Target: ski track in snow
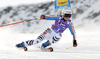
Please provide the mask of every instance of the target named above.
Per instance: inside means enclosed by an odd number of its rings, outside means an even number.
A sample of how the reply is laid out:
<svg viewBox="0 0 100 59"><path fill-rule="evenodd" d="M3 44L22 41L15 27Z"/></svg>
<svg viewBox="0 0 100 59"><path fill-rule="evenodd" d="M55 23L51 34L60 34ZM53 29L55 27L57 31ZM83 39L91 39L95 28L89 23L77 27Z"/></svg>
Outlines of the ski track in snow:
<svg viewBox="0 0 100 59"><path fill-rule="evenodd" d="M41 49L36 48L36 46L40 46L41 44L36 45L28 47L29 49L29 51L25 52L22 50L17 49L15 46L16 44L21 42L24 41L32 39L34 39L40 34L22 34L13 32L9 29L2 29L1 27L0 34L1 37L0 42L0 59L9 59L7 58L12 59L62 59L60 58L67 59L74 59L72 58L77 59L100 59L100 39L99 41L100 35L98 31L82 31L77 29L76 32L77 30L77 35L78 47L73 48L75 47L73 47L66 50L66 47L68 47L72 46L72 38L70 32L68 30L65 32L64 33L62 39L57 43L52 45L53 49L54 47L54 52L43 52L39 50ZM67 34L65 33L67 32Z"/></svg>

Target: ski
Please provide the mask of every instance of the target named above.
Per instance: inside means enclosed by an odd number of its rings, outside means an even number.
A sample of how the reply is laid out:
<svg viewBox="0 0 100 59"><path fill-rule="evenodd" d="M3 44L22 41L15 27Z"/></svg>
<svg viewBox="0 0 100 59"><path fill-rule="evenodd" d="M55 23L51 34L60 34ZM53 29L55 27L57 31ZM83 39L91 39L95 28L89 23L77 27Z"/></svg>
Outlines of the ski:
<svg viewBox="0 0 100 59"><path fill-rule="evenodd" d="M38 49L44 52L53 52L55 50L51 47L47 48L40 48ZM21 49L25 51L28 51L28 48L26 47L17 48L19 47L16 48Z"/></svg>
<svg viewBox="0 0 100 59"><path fill-rule="evenodd" d="M17 46L15 47L20 48L25 50L23 51L28 51L28 49L24 44L24 42L20 43L15 45ZM53 48L51 47L48 48L38 47L41 51L48 52L53 52Z"/></svg>
<svg viewBox="0 0 100 59"><path fill-rule="evenodd" d="M40 50L44 52L53 52L54 49L52 47L46 48L41 48L39 47ZM28 48L27 47L23 47L24 51L28 51Z"/></svg>

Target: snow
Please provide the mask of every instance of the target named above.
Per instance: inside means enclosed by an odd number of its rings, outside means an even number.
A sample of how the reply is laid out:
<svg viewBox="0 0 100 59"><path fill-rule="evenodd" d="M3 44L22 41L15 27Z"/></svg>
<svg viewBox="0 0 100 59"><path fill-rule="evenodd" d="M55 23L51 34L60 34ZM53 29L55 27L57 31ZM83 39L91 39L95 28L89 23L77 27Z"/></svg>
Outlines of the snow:
<svg viewBox="0 0 100 59"><path fill-rule="evenodd" d="M95 13L99 13L100 9L99 6L100 6L100 0L97 0L95 1L95 0L91 0L91 1L90 0L87 0L85 1L83 0L84 1L84 3L80 3L81 1L76 4L75 8L78 8L84 10L84 12L83 13L78 15L78 16L76 16L76 18L74 22L78 24L75 24L75 26L79 25L79 24L83 24L83 25L85 24L88 25L88 23L91 23L91 22L93 23L96 20L98 19L98 21L100 16L99 15L96 18L92 16L93 15L93 12L95 14ZM91 17L93 17L93 19L90 18L90 19L87 19L91 15ZM74 13L77 13L75 12L76 9L74 9L74 7L73 8ZM88 7L86 6L87 4L90 4L89 6L91 7ZM80 8L80 7L83 7L83 8ZM82 20L80 21L80 20ZM88 21L88 20L90 20ZM87 1L88 1L88 2ZM90 1L90 2L89 1ZM84 5L85 4L85 5ZM85 7L84 6L85 6ZM87 22L87 23L86 22Z"/></svg>
<svg viewBox="0 0 100 59"><path fill-rule="evenodd" d="M31 40L37 38L37 36L41 34L43 32L44 28L46 29L48 27L53 23L53 21L46 22L44 21L40 21L40 25L39 23L38 27L44 27L40 29L42 30L38 29L40 28L37 28L37 24L32 25L29 29L25 31L27 31L25 35L25 33L19 33L19 32L12 29L14 27L13 25L6 27L0 27L0 59L9 59L7 58L12 59L100 59L100 32L99 28L100 30L99 22L97 23L92 22L88 19L84 19L89 21L81 21L85 18L84 17L88 16L90 11L94 10L94 12L98 12L100 9L100 8L95 9L95 5L97 7L99 7L100 3L100 0L96 0L98 1L94 3L93 6L89 7L91 8L89 9L73 21L74 25L78 25L77 26L77 27L75 26L75 30L76 30L78 46L77 47L73 47L73 39L68 29L63 33L63 37L62 38L59 42L52 45L50 45L54 48L54 52L43 52L39 50L41 49L37 48L37 47L41 45L42 43L28 47L29 50L26 52L22 50L16 48L15 45L23 41ZM15 25L15 28L13 29L21 28L19 29L20 31L22 27L27 28L27 27L23 26L28 23L24 23L24 25L20 24ZM41 13L43 13L42 10L39 10L39 12L37 12L36 16ZM5 19L5 16L2 16L1 21L0 19L1 23L5 20L2 19ZM77 8L81 5L79 1L76 5L77 7ZM23 13L19 15L20 17L24 17L25 16L21 16L25 13L24 11ZM37 31L41 33L37 33L33 32L34 31L33 30L37 32ZM99 16L94 19L98 19L100 18ZM91 2L94 2L94 0L91 0ZM15 17L16 19L18 16ZM30 33L28 32L32 32L33 33ZM53 6L49 7L52 8L52 7ZM80 0L83 1L85 0ZM46 25L43 24L48 24ZM34 27L35 29L32 28ZM49 23L50 25L48 25ZM43 42L45 42L44 40ZM67 47L67 51L66 49Z"/></svg>
<svg viewBox="0 0 100 59"><path fill-rule="evenodd" d="M33 4L44 2L42 3L46 2L53 1L55 0L15 0L17 1L13 0L0 0L1 2L0 3L0 7L13 6L15 6L23 4L32 4L35 3ZM23 1L24 1L24 2L23 3ZM12 2L12 3L11 4L11 2Z"/></svg>
<svg viewBox="0 0 100 59"><path fill-rule="evenodd" d="M59 59L63 58L64 59L74 59L72 58L77 59L99 59L100 57L100 39L99 41L100 35L100 31L98 30L97 32L96 30L92 31L85 31L84 28L78 29L76 29L77 33L77 38L78 46L76 47L72 47L72 37L69 31L70 30L66 30L63 34L63 35L62 39L59 42L52 45L53 49L54 47L54 52L43 52L41 51L37 48L35 47L42 45L40 44L28 47L29 51L26 52L22 50L17 49L15 46L16 44L21 42L24 41L34 39L40 34L24 34L18 33L11 31L11 30L8 26L8 29L2 28L1 27L0 33L0 37L1 35L0 40L0 59L9 59L7 58L12 59ZM66 51L66 48L70 48L68 49Z"/></svg>

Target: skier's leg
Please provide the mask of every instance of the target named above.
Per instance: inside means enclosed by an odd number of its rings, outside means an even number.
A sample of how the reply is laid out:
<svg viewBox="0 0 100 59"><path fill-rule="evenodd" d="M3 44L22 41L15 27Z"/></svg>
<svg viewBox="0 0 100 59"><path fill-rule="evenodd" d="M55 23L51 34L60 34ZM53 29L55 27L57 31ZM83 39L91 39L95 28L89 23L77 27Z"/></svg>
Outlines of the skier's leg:
<svg viewBox="0 0 100 59"><path fill-rule="evenodd" d="M18 44L15 46L19 48L29 46L40 43L42 41L45 39L46 35L47 35L49 34L44 35L43 33L36 38L38 39L33 40L29 40Z"/></svg>
<svg viewBox="0 0 100 59"><path fill-rule="evenodd" d="M24 43L25 46L30 46L36 44L37 44L50 37L51 36L51 32L52 32L50 28L48 28L48 29L44 31L41 35L36 38L38 39L33 40L29 40L25 42Z"/></svg>
<svg viewBox="0 0 100 59"><path fill-rule="evenodd" d="M47 42L43 43L42 46L44 48L52 44L58 42L61 38L62 36L59 32L58 34L52 35Z"/></svg>
<svg viewBox="0 0 100 59"><path fill-rule="evenodd" d="M42 34L38 36L37 39L25 41L24 44L25 46L29 46L40 43L42 41L45 39L45 35L43 34Z"/></svg>
<svg viewBox="0 0 100 59"><path fill-rule="evenodd" d="M59 33L55 35L50 39L52 40L49 40L51 44L53 44L57 42L61 39L62 36L61 33Z"/></svg>

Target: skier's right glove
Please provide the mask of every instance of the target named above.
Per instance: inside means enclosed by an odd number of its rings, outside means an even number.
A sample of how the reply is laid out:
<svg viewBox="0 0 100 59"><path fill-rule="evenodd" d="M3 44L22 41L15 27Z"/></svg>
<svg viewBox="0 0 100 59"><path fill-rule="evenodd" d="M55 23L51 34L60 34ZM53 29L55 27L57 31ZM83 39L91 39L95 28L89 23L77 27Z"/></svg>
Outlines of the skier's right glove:
<svg viewBox="0 0 100 59"><path fill-rule="evenodd" d="M73 46L76 47L77 47L77 41L75 40L73 40Z"/></svg>
<svg viewBox="0 0 100 59"><path fill-rule="evenodd" d="M45 15L41 15L40 17L41 19L45 19Z"/></svg>

